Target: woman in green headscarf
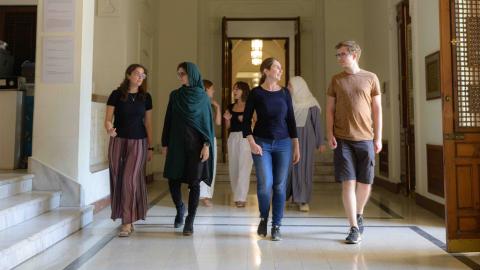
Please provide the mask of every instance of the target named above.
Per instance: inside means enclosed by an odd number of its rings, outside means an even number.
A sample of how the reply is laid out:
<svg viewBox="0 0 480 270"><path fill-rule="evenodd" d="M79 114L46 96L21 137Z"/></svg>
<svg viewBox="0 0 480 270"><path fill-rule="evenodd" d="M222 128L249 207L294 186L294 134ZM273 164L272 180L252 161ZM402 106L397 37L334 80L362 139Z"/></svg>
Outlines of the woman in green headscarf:
<svg viewBox="0 0 480 270"><path fill-rule="evenodd" d="M193 231L193 223L198 205L200 192L200 182L204 181L207 185L211 185L213 173L213 153L212 148L214 136L214 132L210 99L205 92L200 72L195 64L188 62L178 64L177 74L182 86L170 94L162 136L163 152L167 154L164 171L164 177L168 179L171 196L177 210L177 214L174 223L174 227L178 228L184 223L183 219L185 210L181 195L181 183L186 183L189 187L188 215L186 219L183 231L183 235L191 235Z"/></svg>

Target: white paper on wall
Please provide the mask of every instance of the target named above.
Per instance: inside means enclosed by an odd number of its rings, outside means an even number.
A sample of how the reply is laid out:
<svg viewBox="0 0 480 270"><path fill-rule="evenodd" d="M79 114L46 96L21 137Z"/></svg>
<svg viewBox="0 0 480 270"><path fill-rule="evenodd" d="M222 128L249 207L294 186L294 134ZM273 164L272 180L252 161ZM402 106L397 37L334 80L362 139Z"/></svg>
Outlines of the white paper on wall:
<svg viewBox="0 0 480 270"><path fill-rule="evenodd" d="M48 33L51 32L74 32L75 20L75 0L45 0L44 5L44 32Z"/></svg>
<svg viewBox="0 0 480 270"><path fill-rule="evenodd" d="M46 83L73 83L74 75L74 39L71 37L53 38L55 37L48 37L43 39L43 59L42 63L43 81Z"/></svg>

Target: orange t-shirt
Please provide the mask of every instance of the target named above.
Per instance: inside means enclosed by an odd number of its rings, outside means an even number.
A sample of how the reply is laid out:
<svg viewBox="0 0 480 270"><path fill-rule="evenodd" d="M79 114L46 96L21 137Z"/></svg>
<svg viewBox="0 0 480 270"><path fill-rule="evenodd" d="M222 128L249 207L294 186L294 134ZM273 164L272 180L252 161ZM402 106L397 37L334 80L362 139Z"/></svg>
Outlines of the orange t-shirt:
<svg viewBox="0 0 480 270"><path fill-rule="evenodd" d="M363 70L355 74L350 74L342 72L333 76L327 91L327 95L335 98L334 130L333 131L335 137L342 139L354 141L372 140L374 136L372 124L373 124L372 113L372 98L377 95L380 95L380 86L378 78L374 73Z"/></svg>

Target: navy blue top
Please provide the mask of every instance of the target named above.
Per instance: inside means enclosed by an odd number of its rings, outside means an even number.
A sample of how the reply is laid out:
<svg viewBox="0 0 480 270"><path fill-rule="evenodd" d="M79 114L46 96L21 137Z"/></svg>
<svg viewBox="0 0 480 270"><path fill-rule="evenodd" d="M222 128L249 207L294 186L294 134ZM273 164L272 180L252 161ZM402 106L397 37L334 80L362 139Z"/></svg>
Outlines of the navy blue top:
<svg viewBox="0 0 480 270"><path fill-rule="evenodd" d="M233 108L234 104L232 104L228 106L228 109L230 113L232 116L230 120L230 126L229 131L232 132L239 132L243 131L243 121L240 120L240 116L243 116L244 112L239 112L233 111Z"/></svg>
<svg viewBox="0 0 480 270"><path fill-rule="evenodd" d="M146 129L144 123L145 112L152 109L152 100L149 93L145 93L143 97L138 93L133 94L129 93L126 100L122 100L122 91L117 89L112 92L106 104L114 107L114 129L116 127L117 137L131 139L142 139L147 137Z"/></svg>
<svg viewBox="0 0 480 270"><path fill-rule="evenodd" d="M243 130L243 136L253 135L262 138L278 140L278 139L293 138L298 138L293 108L292 103L292 99L289 92L286 88L276 91L268 91L259 86L251 90L247 100L244 113ZM251 129L252 117L255 110L258 118L254 128L253 133Z"/></svg>

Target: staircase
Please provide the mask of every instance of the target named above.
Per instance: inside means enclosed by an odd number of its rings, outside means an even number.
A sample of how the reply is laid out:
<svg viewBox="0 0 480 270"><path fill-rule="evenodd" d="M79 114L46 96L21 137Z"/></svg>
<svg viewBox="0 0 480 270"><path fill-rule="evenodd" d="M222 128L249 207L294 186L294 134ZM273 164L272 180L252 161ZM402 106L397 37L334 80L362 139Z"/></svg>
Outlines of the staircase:
<svg viewBox="0 0 480 270"><path fill-rule="evenodd" d="M10 173L0 173L0 270L11 269L48 248L69 235L77 231L92 221L93 217L93 206L89 206L82 208L70 208L60 207L60 202L61 192L51 191L32 191L32 184L34 176L30 174Z"/></svg>

